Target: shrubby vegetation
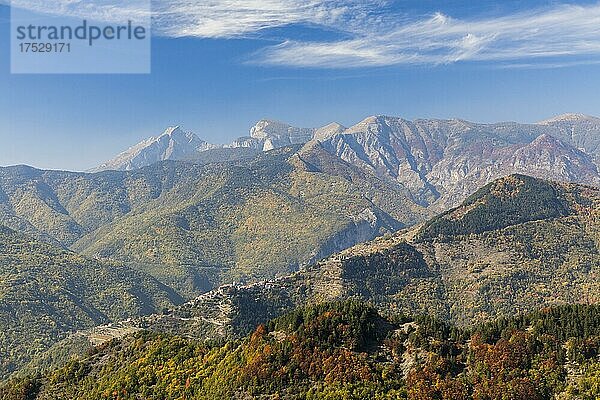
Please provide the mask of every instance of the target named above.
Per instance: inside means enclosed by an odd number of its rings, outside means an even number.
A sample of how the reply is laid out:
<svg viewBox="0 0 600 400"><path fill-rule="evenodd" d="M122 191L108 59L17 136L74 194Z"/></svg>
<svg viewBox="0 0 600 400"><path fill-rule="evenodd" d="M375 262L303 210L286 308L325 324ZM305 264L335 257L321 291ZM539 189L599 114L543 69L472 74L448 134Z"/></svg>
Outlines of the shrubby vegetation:
<svg viewBox="0 0 600 400"><path fill-rule="evenodd" d="M512 175L495 181L482 188L469 197L461 206L446 212L430 220L423 228L418 237L421 240L428 240L438 237L444 237L469 234L478 234L488 231L496 230L526 222L567 216L571 213L573 204L568 201L565 195L565 189L558 184L522 175ZM586 199L570 199L575 203Z"/></svg>
<svg viewBox="0 0 600 400"><path fill-rule="evenodd" d="M0 390L0 397L11 400L75 398L82 399L220 399L224 398L377 399L445 400L468 399L494 400L515 399L596 399L600 394L600 323L600 307L579 305L551 308L509 319L503 319L467 330L449 326L431 317L381 317L373 306L355 301L346 301L304 307L259 326L246 339L222 343L204 343L158 333L140 333L99 347L83 359L72 361L65 367L47 374L11 382Z"/></svg>
<svg viewBox="0 0 600 400"><path fill-rule="evenodd" d="M181 303L183 299L151 277L123 266L86 259L72 252L40 242L0 226L0 378L6 377L9 373L22 366L35 356L49 347L70 332L121 319L157 312L163 308Z"/></svg>
<svg viewBox="0 0 600 400"><path fill-rule="evenodd" d="M43 171L28 167L0 168L0 223L48 242L69 247L87 256L118 260L151 274L189 299L221 283L241 282L271 278L297 269L299 265L354 244L353 240L368 240L381 231L389 231L423 219L424 209L412 202L405 191L385 184L325 153L312 156L310 166L294 155L298 146L260 154L253 158L209 165L167 161L129 172L107 171L95 174ZM355 234L355 220L367 208L378 214L378 223L372 233Z"/></svg>

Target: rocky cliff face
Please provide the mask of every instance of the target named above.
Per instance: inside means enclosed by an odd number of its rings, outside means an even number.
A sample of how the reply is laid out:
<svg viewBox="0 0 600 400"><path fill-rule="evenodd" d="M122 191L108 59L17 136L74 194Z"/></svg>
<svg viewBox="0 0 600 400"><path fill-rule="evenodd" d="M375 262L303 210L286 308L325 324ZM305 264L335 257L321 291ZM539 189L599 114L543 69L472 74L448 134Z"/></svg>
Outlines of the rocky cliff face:
<svg viewBox="0 0 600 400"><path fill-rule="evenodd" d="M600 118L578 114L565 114L536 124L541 127L551 135L570 143L581 151L591 155L598 162L600 159Z"/></svg>
<svg viewBox="0 0 600 400"><path fill-rule="evenodd" d="M262 150L266 151L294 144L302 144L307 142L312 139L316 129L302 128L297 128L280 122L269 120L260 120L250 131L250 136L262 143Z"/></svg>
<svg viewBox="0 0 600 400"><path fill-rule="evenodd" d="M330 255L353 246L359 243L366 242L374 239L383 233L388 231L401 229L403 225L377 209L367 208L353 218L353 221L348 223L345 229L341 230L330 238L320 246L311 258L305 262L303 266L313 264Z"/></svg>
<svg viewBox="0 0 600 400"><path fill-rule="evenodd" d="M599 120L591 117L571 116L529 125L512 123L490 124L476 124L459 120L423 120L409 121L394 117L377 116L368 118L354 126L319 141L321 146L327 151L360 168L384 180L393 182L409 190L419 204L444 209L457 204L477 188L497 178L515 173L523 173L542 178L600 185L600 175L594 159L597 155L600 132Z"/></svg>
<svg viewBox="0 0 600 400"><path fill-rule="evenodd" d="M597 167L590 156L580 151L574 147L548 134L542 134L529 143L519 144L511 144L501 147L492 147L485 143L476 144L467 151L445 157L442 161L435 165L427 176L428 181L436 187L442 195L436 204L436 209L441 210L454 206L464 199L478 187L482 186L495 179L514 173L526 174L540 178L566 182L575 182L596 185L600 185L600 177Z"/></svg>
<svg viewBox="0 0 600 400"><path fill-rule="evenodd" d="M167 128L162 134L156 137L152 137L133 146L113 159L92 170L92 172L96 172L106 170L116 170L127 171L136 169L166 160L183 160L191 158L195 154L219 147L211 144L197 137L194 133L184 131L178 126Z"/></svg>

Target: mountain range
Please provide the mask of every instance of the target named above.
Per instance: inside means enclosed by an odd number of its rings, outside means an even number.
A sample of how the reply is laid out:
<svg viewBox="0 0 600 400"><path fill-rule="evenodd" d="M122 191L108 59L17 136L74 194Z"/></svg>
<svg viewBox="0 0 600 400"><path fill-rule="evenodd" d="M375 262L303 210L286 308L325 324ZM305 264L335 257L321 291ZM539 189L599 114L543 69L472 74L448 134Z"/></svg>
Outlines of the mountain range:
<svg viewBox="0 0 600 400"><path fill-rule="evenodd" d="M288 273L310 262L357 243L420 221L428 213L424 208L413 203L405 189L397 186L390 186L326 152L313 152L309 163L298 153L299 147L286 147L263 153L249 160L202 165L193 163L166 161L133 171L109 171L93 174L38 170L28 167L0 168L0 223L55 245L70 248L89 257L118 260L150 273L190 298L223 282L255 280Z"/></svg>
<svg viewBox="0 0 600 400"><path fill-rule="evenodd" d="M38 353L45 350L68 333L145 314L156 313L171 306L182 303L183 299L172 289L162 284L151 276L119 264L87 259L75 253L37 240L4 227L0 226L0 378L17 369Z"/></svg>
<svg viewBox="0 0 600 400"><path fill-rule="evenodd" d="M187 302L158 313L79 331L38 355L23 371L25 375L41 369L59 367L72 357L85 357L90 354L96 361L94 346L106 344L110 347L121 340L130 344L130 334L143 331L189 340L230 340L246 336L269 320L308 306L320 307L324 303L351 301L367 302L390 321L398 321L398 316L417 315L433 318L435 328L448 332L443 326L446 322L466 331L482 324L491 323L490 327L505 326L507 330L518 325L503 323L507 318L571 304L597 304L600 299L598 275L600 264L600 189L583 185L550 182L521 175L513 175L497 180L477 191L458 207L438 215L425 223L357 245L286 276L247 285L224 285ZM132 352L117 347L112 357L120 357ZM269 334L279 341L279 328ZM551 320L546 326L556 328L556 320ZM523 328L529 330L529 322L519 322ZM594 327L582 319L585 329ZM326 335L319 344L329 343ZM423 355L411 353L411 357L417 358ZM95 369L108 365L101 362Z"/></svg>
<svg viewBox="0 0 600 400"><path fill-rule="evenodd" d="M335 123L318 129L302 129L266 120L253 127L249 135L226 147L212 145L179 128L169 128L163 135L143 141L104 166L125 171L108 170L95 173L45 171L23 166L0 168L0 223L53 245L69 248L86 256L121 261L150 274L189 299L226 282L249 282L283 275L356 244L424 221L436 214L459 204L470 194L495 179L518 172L555 181L600 185L597 162L600 149L600 119L579 115L566 115L536 124L477 124L459 120L407 120L389 117L370 117L349 129Z"/></svg>
<svg viewBox="0 0 600 400"><path fill-rule="evenodd" d="M425 206L436 205L438 211L455 205L476 189L496 178L513 173L526 173L543 178L594 184L600 183L597 163L600 159L600 119L579 114L567 114L534 124L503 123L483 124L459 120L420 120L410 121L398 117L372 116L349 128L333 123L320 128L298 128L276 121L262 120L250 129L250 135L238 139L227 145L211 145L189 132L185 132L178 127L168 129L160 136L143 141L93 170L129 170L142 167L163 160L192 160L201 161L217 149L228 152L228 157L239 153L240 157L295 144L316 144L331 154L380 178L406 188L418 204Z"/></svg>
<svg viewBox="0 0 600 400"><path fill-rule="evenodd" d="M372 303L379 313L425 314L463 329L509 315L562 304L598 303L600 175L600 119L571 114L534 124L479 124L458 120L408 120L374 115L347 129L336 123L312 130L272 121L260 121L249 133L228 145L213 145L177 127L142 142L92 172L45 171L26 166L0 167L0 315L4 321L0 338L1 375L44 368L96 344L143 329L198 339L233 339L243 337L262 323L307 304L358 299Z"/></svg>

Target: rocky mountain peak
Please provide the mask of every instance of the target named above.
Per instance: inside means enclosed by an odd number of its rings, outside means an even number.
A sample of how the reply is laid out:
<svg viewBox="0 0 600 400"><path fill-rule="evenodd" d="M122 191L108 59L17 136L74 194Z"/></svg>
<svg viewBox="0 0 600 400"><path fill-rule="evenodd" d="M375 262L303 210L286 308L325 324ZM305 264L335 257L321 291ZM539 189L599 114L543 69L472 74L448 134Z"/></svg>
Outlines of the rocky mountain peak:
<svg viewBox="0 0 600 400"><path fill-rule="evenodd" d="M380 130L379 126L384 126L389 124L390 120L395 121L400 121L403 119L396 117L387 117L383 115L374 115L365 118L361 121L350 128L351 130L364 129L366 128L370 130L375 132Z"/></svg>
<svg viewBox="0 0 600 400"><path fill-rule="evenodd" d="M250 129L250 136L262 142L263 146L262 150L266 151L293 144L302 144L311 140L316 130L312 128L297 128L287 124L277 121L264 119L261 120Z"/></svg>
<svg viewBox="0 0 600 400"><path fill-rule="evenodd" d="M318 141L322 141L330 138L335 135L339 134L345 131L347 128L336 122L334 122L317 129L314 134L313 139Z"/></svg>
<svg viewBox="0 0 600 400"><path fill-rule="evenodd" d="M208 143L191 132L185 131L179 126L171 126L164 130L160 135L151 137L131 147L114 158L104 163L90 172L96 172L106 170L131 170L143 167L164 160L176 160L185 159L192 154L218 147Z"/></svg>
<svg viewBox="0 0 600 400"><path fill-rule="evenodd" d="M156 138L156 142L165 141L171 141L172 143L183 144L187 143L193 145L200 145L207 142L202 140L196 135L192 132L183 130L180 126L173 126L167 128L163 133Z"/></svg>
<svg viewBox="0 0 600 400"><path fill-rule="evenodd" d="M176 134L182 132L182 130L180 126L178 125L174 126L171 126L165 129L165 131L158 137L163 136L171 136L174 134Z"/></svg>
<svg viewBox="0 0 600 400"><path fill-rule="evenodd" d="M278 121L266 119L262 119L255 124L250 130L250 137L257 139L266 139L271 136L276 135L281 135L286 133L291 126L287 124Z"/></svg>
<svg viewBox="0 0 600 400"><path fill-rule="evenodd" d="M549 119L538 122L538 124L545 125L564 122L578 122L593 121L600 122L600 119L595 117L584 114L578 113L565 113Z"/></svg>

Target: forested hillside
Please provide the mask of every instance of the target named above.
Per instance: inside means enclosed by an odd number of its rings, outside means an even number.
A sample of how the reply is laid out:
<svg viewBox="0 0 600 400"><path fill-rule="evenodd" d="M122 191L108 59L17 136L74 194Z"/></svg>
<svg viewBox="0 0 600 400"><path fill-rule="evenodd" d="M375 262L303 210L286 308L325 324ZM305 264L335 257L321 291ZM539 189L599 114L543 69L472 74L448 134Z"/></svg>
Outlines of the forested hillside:
<svg viewBox="0 0 600 400"><path fill-rule="evenodd" d="M189 299L224 282L254 281L289 273L300 266L381 234L422 220L425 213L423 208L414 204L402 187L391 187L327 153L317 155L324 165L321 169L302 160L296 153L297 148L285 148L260 155L253 159L206 165L178 162L164 162L131 172L109 171L93 174L38 170L28 167L0 168L0 223L54 244L69 247L85 255L122 261L150 273Z"/></svg>
<svg viewBox="0 0 600 400"><path fill-rule="evenodd" d="M400 314L429 316L465 329L503 317L567 304L597 304L600 299L599 269L600 265L600 195L598 189L580 185L556 183L514 174L493 182L468 199L464 204L412 229L407 229L355 246L286 276L246 285L225 285L183 304L158 313L125 321L110 328L110 337L121 337L136 329L199 340L210 339L226 340L243 337L259 325L299 307L329 301L356 299L371 302L385 318ZM91 304L109 317L79 324L69 321L53 324L53 332L65 332L70 329L80 329L107 322L125 314L111 314L95 304L106 297L104 283L118 294L128 293L128 281L147 287L146 283L124 279L115 284L111 274L101 282L94 281L89 285L100 285L99 293L89 291L75 304ZM82 336L93 343L101 341L95 331L83 331L74 336L77 340L58 343L48 354L29 365L27 371L53 363L54 355L77 354ZM36 354L63 336L54 333L51 337L44 333L23 335L13 333L8 338L51 338L35 349ZM38 257L54 252L83 260L74 254L36 241L36 246L43 246ZM40 310L31 314L43 322L48 315L61 314ZM334 168L328 164L296 160L313 168ZM16 246L14 258L37 253ZM18 298L28 291L28 287L11 284ZM130 303L112 298L114 308ZM18 270L20 264L12 263L7 271ZM30 265L45 266L44 262L37 260ZM28 355L18 361L21 365L29 359ZM71 265L63 261L57 265Z"/></svg>
<svg viewBox="0 0 600 400"><path fill-rule="evenodd" d="M71 332L110 322L157 312L182 302L182 298L171 289L163 285L150 276L115 263L110 264L87 259L72 252L43 243L0 226L0 378L3 378Z"/></svg>
<svg viewBox="0 0 600 400"><path fill-rule="evenodd" d="M598 382L600 333L600 308L596 306L561 306L494 322L467 330L449 326L429 317L383 316L372 306L354 301L323 304L301 308L257 327L252 334L241 340L219 344L199 342L164 334L140 333L107 343L81 359L73 360L64 367L45 375L14 381L0 389L0 395L5 400L44 399L122 399L157 398L173 399L276 398L303 399L408 399L412 400L507 399L597 399L600 394Z"/></svg>

